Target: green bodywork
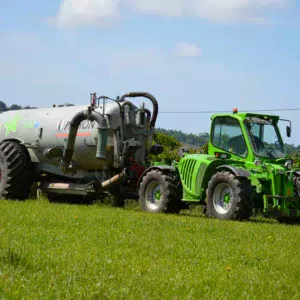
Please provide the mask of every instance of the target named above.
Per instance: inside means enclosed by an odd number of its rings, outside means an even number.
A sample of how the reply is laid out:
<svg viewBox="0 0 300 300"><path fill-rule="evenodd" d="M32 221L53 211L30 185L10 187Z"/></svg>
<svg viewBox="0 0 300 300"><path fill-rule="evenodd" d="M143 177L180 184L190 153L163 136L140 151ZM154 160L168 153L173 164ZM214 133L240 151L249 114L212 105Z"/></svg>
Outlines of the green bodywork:
<svg viewBox="0 0 300 300"><path fill-rule="evenodd" d="M244 157L238 156L227 150L221 149L213 145L213 125L208 148L208 154L185 154L176 166L177 171L182 185L183 195L182 201L187 202L199 202L205 204L207 187L211 178L216 172L226 170L233 173L237 176L246 178L250 181L254 198L250 201L255 201L255 206L262 209L265 214L275 217L300 217L300 208L299 195L295 189L292 178L294 173L300 170L292 170L286 166L287 158L261 157L256 155L250 135L245 122L250 118L268 119L273 125L277 133L279 139L278 143L283 144L282 138L279 131L278 125L279 117L275 116L269 116L245 113L233 113L233 114L212 115L212 125L218 117L218 120L229 117L238 121L244 138L247 150ZM222 158L217 157L221 153L226 153L228 157Z"/></svg>

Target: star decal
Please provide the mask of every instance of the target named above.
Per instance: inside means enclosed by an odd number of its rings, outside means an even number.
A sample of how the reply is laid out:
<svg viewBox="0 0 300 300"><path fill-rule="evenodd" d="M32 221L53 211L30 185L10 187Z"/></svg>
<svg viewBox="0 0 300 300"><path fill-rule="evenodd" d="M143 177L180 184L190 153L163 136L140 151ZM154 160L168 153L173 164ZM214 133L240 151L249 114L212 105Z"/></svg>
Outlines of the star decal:
<svg viewBox="0 0 300 300"><path fill-rule="evenodd" d="M6 129L6 136L11 132L16 132L17 126L19 121L21 117L20 117L19 114L16 115L9 121L4 124L4 125Z"/></svg>

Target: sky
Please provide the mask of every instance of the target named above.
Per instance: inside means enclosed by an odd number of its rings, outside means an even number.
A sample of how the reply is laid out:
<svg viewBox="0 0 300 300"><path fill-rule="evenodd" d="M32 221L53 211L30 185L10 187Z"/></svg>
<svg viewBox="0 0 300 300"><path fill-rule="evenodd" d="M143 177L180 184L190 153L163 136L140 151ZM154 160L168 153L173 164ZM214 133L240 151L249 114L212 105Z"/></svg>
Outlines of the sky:
<svg viewBox="0 0 300 300"><path fill-rule="evenodd" d="M171 112L224 110L231 111L235 106L241 111L257 109L300 108L299 94L300 60L300 1L291 0L107 0L12 0L0 2L0 100L7 103L43 107L69 102L76 104L88 104L91 91L112 97L133 91L143 91L151 93L158 99L160 112ZM210 127L210 114L166 114L160 113L156 126L191 133L208 132ZM284 141L300 145L300 111L272 112L293 121L292 138Z"/></svg>

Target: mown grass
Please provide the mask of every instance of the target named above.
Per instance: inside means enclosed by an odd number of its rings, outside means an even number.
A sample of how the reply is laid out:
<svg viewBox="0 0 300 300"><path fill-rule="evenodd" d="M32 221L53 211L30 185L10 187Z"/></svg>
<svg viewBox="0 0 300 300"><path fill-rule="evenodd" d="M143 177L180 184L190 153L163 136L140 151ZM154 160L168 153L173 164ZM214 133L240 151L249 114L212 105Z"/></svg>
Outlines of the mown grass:
<svg viewBox="0 0 300 300"><path fill-rule="evenodd" d="M300 240L300 226L289 226L280 224L275 221L263 219L255 219L249 222L220 221L206 218L196 211L186 211L177 216L160 214L156 215L142 212L135 206L119 209L101 205L86 206L82 205L50 204L45 200L16 202L0 201L0 299L166 299L300 299L300 262L298 255Z"/></svg>

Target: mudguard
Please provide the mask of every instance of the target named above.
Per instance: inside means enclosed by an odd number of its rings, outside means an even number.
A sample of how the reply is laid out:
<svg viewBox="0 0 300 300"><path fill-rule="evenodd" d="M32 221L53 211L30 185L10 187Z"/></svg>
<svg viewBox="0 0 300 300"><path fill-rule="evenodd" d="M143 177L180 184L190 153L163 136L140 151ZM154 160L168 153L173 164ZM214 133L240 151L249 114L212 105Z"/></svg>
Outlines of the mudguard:
<svg viewBox="0 0 300 300"><path fill-rule="evenodd" d="M173 171L174 173L175 169L173 166L167 165L155 165L153 166L152 166L146 169L142 174L139 179L137 183L137 186L140 186L141 182L143 178L149 171L154 170L166 170Z"/></svg>
<svg viewBox="0 0 300 300"><path fill-rule="evenodd" d="M249 171L242 167L240 167L229 165L222 165L218 167L217 168L218 171L225 170L226 170L230 172L239 177L250 177L251 175L251 173Z"/></svg>
<svg viewBox="0 0 300 300"><path fill-rule="evenodd" d="M9 138L11 139L4 139L3 142L6 141L10 141L21 145L24 150L24 151L29 157L31 161L31 162L35 163L39 163L40 161L35 152L33 148L29 148L25 146L25 142L23 140L19 139L15 139Z"/></svg>

